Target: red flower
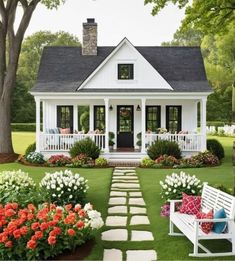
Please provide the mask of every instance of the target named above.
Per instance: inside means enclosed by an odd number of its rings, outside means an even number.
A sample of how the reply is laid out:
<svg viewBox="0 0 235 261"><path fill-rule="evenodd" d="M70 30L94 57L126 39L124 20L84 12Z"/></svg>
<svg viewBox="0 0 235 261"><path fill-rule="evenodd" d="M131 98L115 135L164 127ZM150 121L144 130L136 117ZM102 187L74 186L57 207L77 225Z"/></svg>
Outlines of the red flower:
<svg viewBox="0 0 235 261"><path fill-rule="evenodd" d="M84 222L80 220L79 222L78 220L77 227L80 229L84 227Z"/></svg>
<svg viewBox="0 0 235 261"><path fill-rule="evenodd" d="M31 229L35 231L36 230L39 228L40 224L39 222L35 222L31 224Z"/></svg>
<svg viewBox="0 0 235 261"><path fill-rule="evenodd" d="M11 203L7 203L5 206L5 210L12 209L12 204Z"/></svg>
<svg viewBox="0 0 235 261"><path fill-rule="evenodd" d="M51 245L55 245L56 243L56 237L54 236L49 236L48 239L48 244Z"/></svg>
<svg viewBox="0 0 235 261"><path fill-rule="evenodd" d="M83 209L79 211L79 216L81 217L85 217L86 215L85 209L84 211Z"/></svg>
<svg viewBox="0 0 235 261"><path fill-rule="evenodd" d="M74 236L76 233L74 229L68 229L67 232L69 236Z"/></svg>
<svg viewBox="0 0 235 261"><path fill-rule="evenodd" d="M66 206L65 204L65 209L68 211L72 209L72 204L67 204Z"/></svg>
<svg viewBox="0 0 235 261"><path fill-rule="evenodd" d="M79 212L77 211L81 210L81 205L79 204L77 204L74 209L75 212Z"/></svg>
<svg viewBox="0 0 235 261"><path fill-rule="evenodd" d="M12 203L12 207L14 210L18 209L18 204L16 203Z"/></svg>
<svg viewBox="0 0 235 261"><path fill-rule="evenodd" d="M62 214L55 214L53 218L53 221L57 221L61 220L62 216Z"/></svg>
<svg viewBox="0 0 235 261"><path fill-rule="evenodd" d="M28 220L32 220L34 218L34 214L30 213L29 213L27 217Z"/></svg>
<svg viewBox="0 0 235 261"><path fill-rule="evenodd" d="M5 213L6 218L7 217L11 217L17 213L12 209L10 208L6 210Z"/></svg>
<svg viewBox="0 0 235 261"><path fill-rule="evenodd" d="M17 230L13 231L13 235L15 239L17 239L21 238L21 236L20 229L15 229Z"/></svg>
<svg viewBox="0 0 235 261"><path fill-rule="evenodd" d="M56 205L54 204L50 204L50 210L52 210L56 209Z"/></svg>
<svg viewBox="0 0 235 261"><path fill-rule="evenodd" d="M49 226L48 223L44 222L40 225L40 230L44 231L44 230L48 229Z"/></svg>
<svg viewBox="0 0 235 261"><path fill-rule="evenodd" d="M60 235L62 231L61 232L61 228L57 227L54 227L53 231L55 232L55 235Z"/></svg>
<svg viewBox="0 0 235 261"><path fill-rule="evenodd" d="M35 234L36 239L41 239L43 236L43 232L41 231L36 231Z"/></svg>
<svg viewBox="0 0 235 261"><path fill-rule="evenodd" d="M28 227L26 226L24 226L20 228L20 232L22 235L26 235L28 232Z"/></svg>
<svg viewBox="0 0 235 261"><path fill-rule="evenodd" d="M5 247L10 248L13 246L12 240L11 242L10 240L5 243Z"/></svg>
<svg viewBox="0 0 235 261"><path fill-rule="evenodd" d="M3 243L7 241L8 240L8 236L6 232L4 232L0 234L0 242Z"/></svg>
<svg viewBox="0 0 235 261"><path fill-rule="evenodd" d="M31 241L30 239L27 243L27 248L31 249L35 249L37 244L36 241L31 239Z"/></svg>
<svg viewBox="0 0 235 261"><path fill-rule="evenodd" d="M27 208L33 213L36 211L36 207L32 204L28 204Z"/></svg>

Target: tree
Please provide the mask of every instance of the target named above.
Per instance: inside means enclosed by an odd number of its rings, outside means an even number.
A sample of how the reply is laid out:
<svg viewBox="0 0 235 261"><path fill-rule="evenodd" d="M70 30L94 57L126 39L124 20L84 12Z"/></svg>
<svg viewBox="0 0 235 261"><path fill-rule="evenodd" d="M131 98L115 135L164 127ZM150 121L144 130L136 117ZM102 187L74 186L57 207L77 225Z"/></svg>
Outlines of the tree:
<svg viewBox="0 0 235 261"><path fill-rule="evenodd" d="M49 9L56 8L66 0L0 0L0 124L0 153L13 153L13 148L12 144L10 120L12 96L14 90L16 79L16 75L21 47L24 36L35 10L39 3L43 4ZM23 9L23 14L20 19L18 28L16 24L16 15L20 9Z"/></svg>
<svg viewBox="0 0 235 261"><path fill-rule="evenodd" d="M145 4L152 3L154 4L152 11L152 15L157 15L162 9L170 3L177 5L180 9L186 7L185 12L186 16L183 23L184 28L188 26L199 29L206 34L210 32L211 33L217 33L226 30L228 26L235 18L235 0L205 0L207 1L201 0L194 0L190 6L191 0L145 0Z"/></svg>
<svg viewBox="0 0 235 261"><path fill-rule="evenodd" d="M12 111L11 116L12 122L35 122L35 105L33 97L28 93L29 89L34 85L37 75L40 60L43 49L46 46L79 46L80 44L78 38L66 32L60 31L62 32L52 33L48 31L39 31L28 37L23 41L22 46L21 52L19 60L15 90L13 94Z"/></svg>

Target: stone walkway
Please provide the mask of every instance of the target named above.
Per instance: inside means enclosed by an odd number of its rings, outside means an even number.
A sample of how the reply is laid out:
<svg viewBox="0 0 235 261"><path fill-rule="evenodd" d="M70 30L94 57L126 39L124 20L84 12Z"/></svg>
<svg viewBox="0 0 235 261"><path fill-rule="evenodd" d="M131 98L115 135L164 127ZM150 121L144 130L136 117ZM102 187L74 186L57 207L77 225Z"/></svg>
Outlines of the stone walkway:
<svg viewBox="0 0 235 261"><path fill-rule="evenodd" d="M148 218L144 199L143 199L138 178L134 167L115 167L113 174L109 202L108 215L105 222L106 230L102 234L102 241L121 242L134 242L153 241L154 239L152 234L149 230L149 220ZM119 249L105 249L103 259L105 261L121 261L125 259L128 261L148 261L157 260L157 255L156 251L152 249L146 250L142 250L137 247L134 249L126 250L125 253ZM132 228L132 226L140 225L146 227L146 230L137 230Z"/></svg>

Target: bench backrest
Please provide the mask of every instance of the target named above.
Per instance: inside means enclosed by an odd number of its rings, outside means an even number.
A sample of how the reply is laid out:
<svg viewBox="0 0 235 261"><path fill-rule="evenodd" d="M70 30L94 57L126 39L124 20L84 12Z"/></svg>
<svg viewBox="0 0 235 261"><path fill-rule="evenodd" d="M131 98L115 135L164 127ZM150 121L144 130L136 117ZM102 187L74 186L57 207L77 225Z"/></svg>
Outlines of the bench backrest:
<svg viewBox="0 0 235 261"><path fill-rule="evenodd" d="M235 214L235 197L233 197L233 196L208 185L204 184L202 192L202 209L208 209L208 210L212 209L215 211L220 210L218 209L224 208L225 211L228 218L234 218Z"/></svg>

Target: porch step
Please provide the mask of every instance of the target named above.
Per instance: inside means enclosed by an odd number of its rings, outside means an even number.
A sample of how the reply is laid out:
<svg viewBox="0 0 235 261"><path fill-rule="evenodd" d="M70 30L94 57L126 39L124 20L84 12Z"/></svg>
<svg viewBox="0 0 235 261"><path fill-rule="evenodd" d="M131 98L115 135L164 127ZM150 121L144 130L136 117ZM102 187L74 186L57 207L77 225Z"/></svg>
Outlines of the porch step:
<svg viewBox="0 0 235 261"><path fill-rule="evenodd" d="M108 159L108 162L109 166L116 167L136 167L140 165L141 159L131 159L123 158L120 158L116 159Z"/></svg>
<svg viewBox="0 0 235 261"><path fill-rule="evenodd" d="M107 159L111 160L115 159L115 160L119 159L120 160L135 160L139 161L147 155L145 153L135 152L112 152L110 153L105 155L104 153L104 155Z"/></svg>

